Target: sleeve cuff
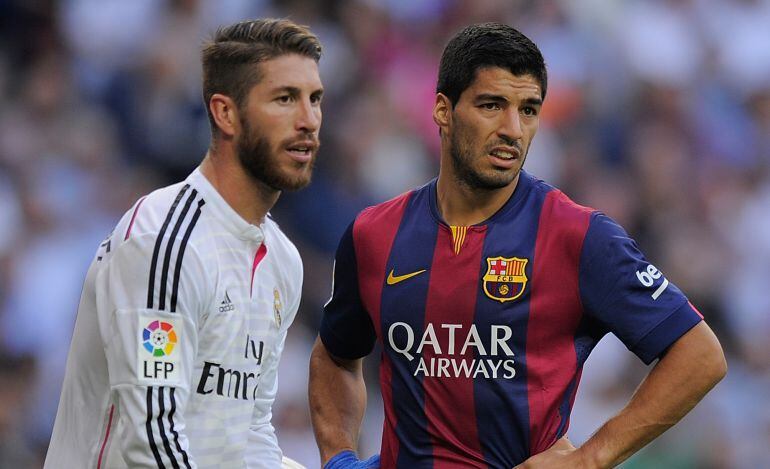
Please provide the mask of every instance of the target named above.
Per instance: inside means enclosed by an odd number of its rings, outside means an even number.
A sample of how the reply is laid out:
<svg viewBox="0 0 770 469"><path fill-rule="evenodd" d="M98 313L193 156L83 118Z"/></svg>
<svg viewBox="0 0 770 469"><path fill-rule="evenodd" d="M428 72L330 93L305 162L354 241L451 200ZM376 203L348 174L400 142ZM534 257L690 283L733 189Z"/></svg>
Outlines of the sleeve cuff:
<svg viewBox="0 0 770 469"><path fill-rule="evenodd" d="M322 321L319 333L321 340L328 351L336 357L344 359L357 359L362 358L370 354L374 347L374 341L368 344L364 343L360 340L356 340L352 337L345 339L339 339L332 329L326 321Z"/></svg>
<svg viewBox="0 0 770 469"><path fill-rule="evenodd" d="M702 316L693 308L689 302L685 303L649 332L636 344L632 350L645 364L650 364L661 355L664 351L689 330L703 320Z"/></svg>

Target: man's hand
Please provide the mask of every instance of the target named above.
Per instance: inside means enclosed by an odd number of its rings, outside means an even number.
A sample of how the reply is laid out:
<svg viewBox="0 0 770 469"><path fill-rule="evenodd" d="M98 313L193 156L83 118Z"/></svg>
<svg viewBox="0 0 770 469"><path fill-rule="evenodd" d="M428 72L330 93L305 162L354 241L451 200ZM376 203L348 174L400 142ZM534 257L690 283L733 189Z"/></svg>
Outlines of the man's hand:
<svg viewBox="0 0 770 469"><path fill-rule="evenodd" d="M359 460L355 453L349 450L347 450L339 453L334 456L324 465L324 469L378 469L380 466L380 455L375 455L365 460Z"/></svg>
<svg viewBox="0 0 770 469"><path fill-rule="evenodd" d="M576 448L565 435L558 440L547 450L531 457L521 464L516 466L514 469L546 469L553 468L557 469L564 468L572 468L579 469L588 467L580 459Z"/></svg>
<svg viewBox="0 0 770 469"><path fill-rule="evenodd" d="M699 402L708 391L725 375L727 368L721 347L716 337L705 322L700 322L676 341L662 357L636 391L626 407L600 427L598 431L577 450L564 437L546 451L530 458L514 469L538 469L562 467L577 468L608 468L617 466L676 423Z"/></svg>

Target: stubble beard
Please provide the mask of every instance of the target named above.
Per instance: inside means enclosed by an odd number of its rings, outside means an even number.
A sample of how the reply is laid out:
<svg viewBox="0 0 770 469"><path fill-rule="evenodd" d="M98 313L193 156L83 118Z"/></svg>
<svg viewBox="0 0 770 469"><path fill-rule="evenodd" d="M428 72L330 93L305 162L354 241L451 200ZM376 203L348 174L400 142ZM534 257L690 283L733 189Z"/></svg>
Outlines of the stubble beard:
<svg viewBox="0 0 770 469"><path fill-rule="evenodd" d="M455 177L459 183L473 189L489 191L505 188L514 181L520 172L523 165L523 161L520 167L512 171L498 170L494 168L487 172L483 172L478 170L473 167L474 160L477 158L483 158L483 155L477 157L473 155L471 148L458 126L454 130L450 135L450 154L454 171ZM526 160L526 154L522 157Z"/></svg>
<svg viewBox="0 0 770 469"><path fill-rule="evenodd" d="M281 171L278 158L272 148L268 138L254 130L248 121L244 119L242 123L243 133L237 145L237 154L241 165L250 177L276 191L294 191L306 187L311 181L312 170L315 162L315 154L309 163L310 167L296 177Z"/></svg>

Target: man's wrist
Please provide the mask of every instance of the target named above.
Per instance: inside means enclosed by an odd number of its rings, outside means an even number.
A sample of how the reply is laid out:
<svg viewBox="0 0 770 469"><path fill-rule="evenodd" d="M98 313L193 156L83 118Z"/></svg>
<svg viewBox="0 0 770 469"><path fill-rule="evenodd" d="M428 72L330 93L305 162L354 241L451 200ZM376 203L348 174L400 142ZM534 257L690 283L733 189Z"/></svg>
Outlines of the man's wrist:
<svg viewBox="0 0 770 469"><path fill-rule="evenodd" d="M336 469L353 462L357 461L358 459L354 451L350 449L345 449L340 451L335 454L324 464L323 469Z"/></svg>
<svg viewBox="0 0 770 469"><path fill-rule="evenodd" d="M579 467L587 469L602 469L609 467L602 457L601 453L596 445L592 445L587 442L587 443L576 449L575 452L579 461Z"/></svg>
<svg viewBox="0 0 770 469"><path fill-rule="evenodd" d="M339 452L330 458L323 467L325 469L354 469L375 468L379 468L379 455L375 455L365 460L360 460L355 452L349 449L344 449Z"/></svg>
<svg viewBox="0 0 770 469"><path fill-rule="evenodd" d="M348 446L342 446L344 447L328 448L324 448L320 450L322 458L322 462L323 462L322 466L325 466L326 463L339 454L344 452L349 451L356 454L356 450L352 447Z"/></svg>

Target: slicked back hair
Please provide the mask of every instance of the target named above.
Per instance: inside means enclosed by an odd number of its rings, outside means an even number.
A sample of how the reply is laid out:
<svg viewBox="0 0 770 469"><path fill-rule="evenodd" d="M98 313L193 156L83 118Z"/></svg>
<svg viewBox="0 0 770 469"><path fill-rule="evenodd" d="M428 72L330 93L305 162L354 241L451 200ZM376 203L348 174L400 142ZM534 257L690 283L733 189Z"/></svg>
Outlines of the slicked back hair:
<svg viewBox="0 0 770 469"><path fill-rule="evenodd" d="M263 75L259 69L259 63L287 54L297 54L311 58L318 62L321 56L322 48L318 38L305 26L299 25L287 19L268 19L248 20L219 28L212 39L205 43L202 50L203 88L203 97L213 134L217 134L218 130L209 106L212 95L218 93L229 96L241 110L247 94L252 87L260 81Z"/></svg>
<svg viewBox="0 0 770 469"><path fill-rule="evenodd" d="M516 76L531 75L538 81L541 87L541 99L545 98L547 86L547 74L543 57L539 49L530 39L514 28L500 23L484 23L468 26L453 36L445 48L441 58L436 92L448 97L454 108L464 90L472 84L479 69L490 67L498 67L506 69Z"/></svg>

